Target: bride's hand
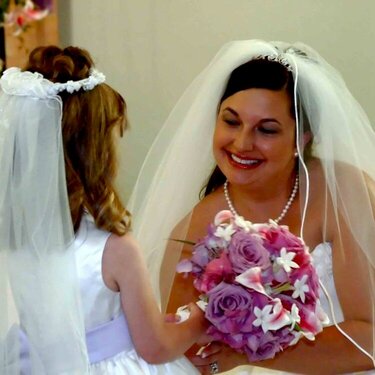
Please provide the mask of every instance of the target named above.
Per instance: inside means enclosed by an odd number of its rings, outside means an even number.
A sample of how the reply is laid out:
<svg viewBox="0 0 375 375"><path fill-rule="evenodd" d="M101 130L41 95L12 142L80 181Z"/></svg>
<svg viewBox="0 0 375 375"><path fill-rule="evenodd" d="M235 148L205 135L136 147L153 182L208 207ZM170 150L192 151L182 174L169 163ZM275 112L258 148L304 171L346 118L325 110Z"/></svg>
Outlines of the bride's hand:
<svg viewBox="0 0 375 375"><path fill-rule="evenodd" d="M197 367L201 374L205 375L216 374L215 369L217 369L217 373L228 371L236 367L241 365L245 365L249 364L247 357L244 355L236 352L230 348L226 345L219 342L213 342L208 345L202 350L198 351L199 354L192 355L188 355L188 359Z"/></svg>
<svg viewBox="0 0 375 375"><path fill-rule="evenodd" d="M219 355L223 348L223 344L217 342L211 341L200 347L200 349L193 355L187 357L198 369L202 374L213 374L212 366L218 367L218 363Z"/></svg>

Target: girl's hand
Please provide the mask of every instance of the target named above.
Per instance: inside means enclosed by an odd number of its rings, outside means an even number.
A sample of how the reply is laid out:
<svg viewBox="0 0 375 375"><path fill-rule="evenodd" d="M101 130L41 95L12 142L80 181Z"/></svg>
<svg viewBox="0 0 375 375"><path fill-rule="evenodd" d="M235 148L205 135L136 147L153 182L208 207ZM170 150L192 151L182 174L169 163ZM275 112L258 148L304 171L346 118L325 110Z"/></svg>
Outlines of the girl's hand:
<svg viewBox="0 0 375 375"><path fill-rule="evenodd" d="M166 323L179 323L181 320L180 316L177 314L173 313L169 313L165 315L164 319Z"/></svg>
<svg viewBox="0 0 375 375"><path fill-rule="evenodd" d="M189 319L196 319L203 320L204 318L204 314L202 310L194 303L189 303L189 305L182 306L178 309L176 313L172 313L166 314L164 318L165 322L170 323L179 323Z"/></svg>

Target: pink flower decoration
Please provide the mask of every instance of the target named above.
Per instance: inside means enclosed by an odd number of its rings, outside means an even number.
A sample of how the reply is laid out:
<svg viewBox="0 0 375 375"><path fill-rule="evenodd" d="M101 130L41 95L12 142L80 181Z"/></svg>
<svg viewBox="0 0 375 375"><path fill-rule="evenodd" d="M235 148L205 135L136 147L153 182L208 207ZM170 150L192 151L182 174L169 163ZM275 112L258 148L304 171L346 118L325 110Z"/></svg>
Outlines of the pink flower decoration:
<svg viewBox="0 0 375 375"><path fill-rule="evenodd" d="M222 210L215 216L214 220L214 224L215 226L219 226L221 224L226 222L230 222L230 221L235 218L230 210Z"/></svg>
<svg viewBox="0 0 375 375"><path fill-rule="evenodd" d="M244 286L250 289L252 289L260 293L267 295L266 291L262 283L261 271L261 267L252 267L254 268L250 268L246 271L235 278L235 281Z"/></svg>
<svg viewBox="0 0 375 375"><path fill-rule="evenodd" d="M14 29L13 35L17 36L21 34L32 22L41 20L46 17L49 13L49 9L45 8L37 8L34 2L30 0L26 0L24 5L16 5L15 9L11 12L5 13L4 18L5 20L4 25L8 27L13 27Z"/></svg>
<svg viewBox="0 0 375 375"><path fill-rule="evenodd" d="M233 271L232 266L230 262L226 253L222 252L219 258L214 259L208 263L203 273L199 279L196 279L196 283L195 285L200 292L206 293L217 285L223 281L231 281L233 278Z"/></svg>

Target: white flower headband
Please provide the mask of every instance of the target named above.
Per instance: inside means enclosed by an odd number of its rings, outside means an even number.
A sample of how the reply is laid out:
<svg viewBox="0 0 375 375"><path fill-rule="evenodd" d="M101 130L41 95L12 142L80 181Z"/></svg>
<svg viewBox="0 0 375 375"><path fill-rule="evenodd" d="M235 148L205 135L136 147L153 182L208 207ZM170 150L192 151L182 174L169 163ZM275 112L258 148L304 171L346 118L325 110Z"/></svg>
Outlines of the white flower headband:
<svg viewBox="0 0 375 375"><path fill-rule="evenodd" d="M89 77L76 81L71 80L64 83L54 83L44 78L42 74L35 72L23 71L19 68L13 67L4 71L3 75L0 79L0 86L3 91L9 95L27 96L31 96L43 99L57 96L58 93L65 91L72 93L81 89L86 91L91 90L98 85L105 82L105 75L97 70L91 68Z"/></svg>
<svg viewBox="0 0 375 375"><path fill-rule="evenodd" d="M97 70L93 68L90 69L90 73L89 77L81 80L75 81L70 80L65 83L55 83L56 91L58 93L62 91L66 91L72 93L78 91L82 88L85 92L91 90L96 86L101 83L105 82L105 75Z"/></svg>

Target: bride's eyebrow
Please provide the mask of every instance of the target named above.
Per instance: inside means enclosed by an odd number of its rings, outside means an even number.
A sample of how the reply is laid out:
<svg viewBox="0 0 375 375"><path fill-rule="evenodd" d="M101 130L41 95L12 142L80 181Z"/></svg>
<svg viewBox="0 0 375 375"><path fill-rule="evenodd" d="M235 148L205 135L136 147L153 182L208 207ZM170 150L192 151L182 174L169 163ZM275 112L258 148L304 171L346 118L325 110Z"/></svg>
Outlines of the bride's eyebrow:
<svg viewBox="0 0 375 375"><path fill-rule="evenodd" d="M281 122L275 118L263 118L259 120L259 124L261 124L269 122L273 122L278 124L281 125ZM225 107L222 111L223 114L226 111L230 112L230 113L239 118L240 117L238 113L233 109L230 107Z"/></svg>
<svg viewBox="0 0 375 375"><path fill-rule="evenodd" d="M278 120L275 118L264 118L260 120L259 123L261 124L269 122L273 122L278 124L281 125L283 124Z"/></svg>
<svg viewBox="0 0 375 375"><path fill-rule="evenodd" d="M235 110L230 107L226 107L222 110L223 114L226 110L227 111L234 115L234 116L239 117L239 115Z"/></svg>

